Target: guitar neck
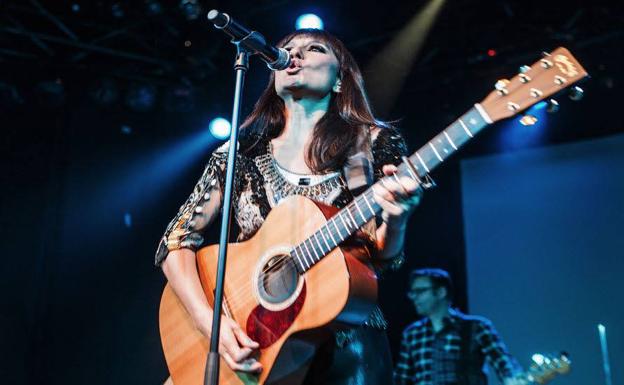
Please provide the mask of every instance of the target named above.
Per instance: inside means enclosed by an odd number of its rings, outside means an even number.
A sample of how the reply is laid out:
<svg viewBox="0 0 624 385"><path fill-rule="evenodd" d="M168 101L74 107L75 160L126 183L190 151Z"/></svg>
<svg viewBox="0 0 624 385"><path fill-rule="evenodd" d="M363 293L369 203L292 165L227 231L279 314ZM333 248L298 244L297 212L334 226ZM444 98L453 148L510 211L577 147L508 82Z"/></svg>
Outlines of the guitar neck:
<svg viewBox="0 0 624 385"><path fill-rule="evenodd" d="M381 206L375 201L372 186L328 220L324 226L303 242L292 249L291 256L301 274L308 270L342 242L381 212ZM422 180L434 169L476 135L486 126L492 122L480 105L476 105L408 158L414 168L410 168L404 161L398 168L398 175Z"/></svg>
<svg viewBox="0 0 624 385"><path fill-rule="evenodd" d="M478 103L475 106L451 124L426 144L408 158L415 169L419 178L422 179L445 160L455 153L460 148L481 131L485 127L492 122L488 116ZM399 174L402 176L412 176L408 165L402 163L399 167Z"/></svg>

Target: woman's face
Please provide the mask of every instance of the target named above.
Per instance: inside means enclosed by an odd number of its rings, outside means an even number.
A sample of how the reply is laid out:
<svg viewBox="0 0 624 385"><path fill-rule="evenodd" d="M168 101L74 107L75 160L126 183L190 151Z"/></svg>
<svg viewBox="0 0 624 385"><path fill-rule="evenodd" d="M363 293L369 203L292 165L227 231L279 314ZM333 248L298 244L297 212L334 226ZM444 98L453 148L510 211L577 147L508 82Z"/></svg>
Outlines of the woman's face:
<svg viewBox="0 0 624 385"><path fill-rule="evenodd" d="M275 72L275 88L278 95L283 98L288 94L298 98L303 97L311 97L324 98L337 85L339 66L338 60L334 53L327 44L312 37L298 36L286 43L284 47L291 55L291 65L285 70Z"/></svg>

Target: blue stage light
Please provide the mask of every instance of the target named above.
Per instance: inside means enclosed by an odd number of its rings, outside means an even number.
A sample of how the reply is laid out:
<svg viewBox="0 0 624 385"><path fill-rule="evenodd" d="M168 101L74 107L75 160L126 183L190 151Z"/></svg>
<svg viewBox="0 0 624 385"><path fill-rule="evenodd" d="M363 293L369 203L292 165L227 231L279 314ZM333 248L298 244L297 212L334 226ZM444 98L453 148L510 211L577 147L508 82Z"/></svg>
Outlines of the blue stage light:
<svg viewBox="0 0 624 385"><path fill-rule="evenodd" d="M317 16L317 15L309 13L310 14L304 14L298 17L296 21L296 29L304 29L308 28L315 29L323 29L324 25L322 19Z"/></svg>
<svg viewBox="0 0 624 385"><path fill-rule="evenodd" d="M219 139L225 139L229 138L231 129L231 123L226 119L219 117L212 120L209 125L209 130L213 136Z"/></svg>

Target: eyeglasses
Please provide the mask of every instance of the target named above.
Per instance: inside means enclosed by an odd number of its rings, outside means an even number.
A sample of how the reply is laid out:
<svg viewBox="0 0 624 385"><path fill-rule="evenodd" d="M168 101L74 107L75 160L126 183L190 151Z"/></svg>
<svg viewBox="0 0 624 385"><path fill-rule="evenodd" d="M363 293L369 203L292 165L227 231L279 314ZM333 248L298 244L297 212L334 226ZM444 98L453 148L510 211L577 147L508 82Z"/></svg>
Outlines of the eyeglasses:
<svg viewBox="0 0 624 385"><path fill-rule="evenodd" d="M428 287L412 288L407 294L408 298L412 299L418 296L423 294L433 288L434 287L430 286Z"/></svg>

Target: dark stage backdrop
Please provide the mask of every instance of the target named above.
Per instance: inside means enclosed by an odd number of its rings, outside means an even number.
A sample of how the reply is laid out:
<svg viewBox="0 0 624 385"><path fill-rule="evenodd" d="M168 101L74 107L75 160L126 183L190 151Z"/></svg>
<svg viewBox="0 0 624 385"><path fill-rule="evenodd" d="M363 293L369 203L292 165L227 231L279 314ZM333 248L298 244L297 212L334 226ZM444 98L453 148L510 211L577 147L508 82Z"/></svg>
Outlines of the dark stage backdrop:
<svg viewBox="0 0 624 385"><path fill-rule="evenodd" d="M624 303L621 280L624 269L624 151L624 135L619 135L600 139L472 159L462 162L462 186L469 300L473 312L491 318L512 352L525 367L534 352L569 351L573 361L573 369L570 375L554 382L563 385L604 384L597 323L606 325L614 384L622 384L624 373L620 364L624 359Z"/></svg>

